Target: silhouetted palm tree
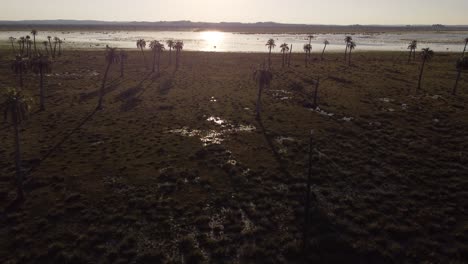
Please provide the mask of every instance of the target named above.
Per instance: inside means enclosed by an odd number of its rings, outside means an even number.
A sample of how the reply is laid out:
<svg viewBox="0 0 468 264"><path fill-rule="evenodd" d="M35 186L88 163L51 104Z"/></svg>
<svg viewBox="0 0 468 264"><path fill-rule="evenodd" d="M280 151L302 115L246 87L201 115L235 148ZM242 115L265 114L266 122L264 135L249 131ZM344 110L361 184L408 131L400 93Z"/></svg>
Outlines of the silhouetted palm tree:
<svg viewBox="0 0 468 264"><path fill-rule="evenodd" d="M124 66L128 59L128 55L124 50L120 50L120 55L119 53L120 60L119 58L120 62L120 77L124 77Z"/></svg>
<svg viewBox="0 0 468 264"><path fill-rule="evenodd" d="M468 44L468 38L465 38L465 41L464 39L465 43L464 50L463 49L462 57L464 57Z"/></svg>
<svg viewBox="0 0 468 264"><path fill-rule="evenodd" d="M167 40L166 43L168 45L169 51L169 65L173 64L172 63L172 49L173 49L175 44L173 40Z"/></svg>
<svg viewBox="0 0 468 264"><path fill-rule="evenodd" d="M64 42L60 39L58 39L58 43L59 47L58 56L61 56L62 54L61 44Z"/></svg>
<svg viewBox="0 0 468 264"><path fill-rule="evenodd" d="M312 46L309 44L305 44L303 48L305 52L305 66L308 67L309 55L312 49Z"/></svg>
<svg viewBox="0 0 468 264"><path fill-rule="evenodd" d="M27 56L30 57L30 46L31 42L30 37L28 34L25 39L26 49L27 52Z"/></svg>
<svg viewBox="0 0 468 264"><path fill-rule="evenodd" d="M23 86L23 75L27 72L28 64L28 60L19 55L18 55L14 58L16 59L12 61L11 66L12 71L14 72L19 79L19 85L22 90Z"/></svg>
<svg viewBox="0 0 468 264"><path fill-rule="evenodd" d="M7 89L4 100L1 105L1 111L3 112L5 121L9 120L12 122L14 129L15 158L16 175L17 195L18 200L24 200L23 183L23 178L21 164L20 136L19 132L21 132L19 128L22 122L27 119L30 108L31 100L27 98L19 91L12 89Z"/></svg>
<svg viewBox="0 0 468 264"><path fill-rule="evenodd" d="M456 64L456 68L458 72L456 80L455 85L452 92L453 95L456 95L458 83L462 73L462 71L464 71L468 70L468 57L463 57L458 60Z"/></svg>
<svg viewBox="0 0 468 264"><path fill-rule="evenodd" d="M47 41L43 41L42 44L44 45L47 56L51 55L49 53L48 46L48 42Z"/></svg>
<svg viewBox="0 0 468 264"><path fill-rule="evenodd" d="M347 58L347 52L349 47L349 43L352 41L352 37L350 36L346 36L344 40L346 45L345 54L345 62Z"/></svg>
<svg viewBox="0 0 468 264"><path fill-rule="evenodd" d="M34 49L34 53L37 54L36 39L35 41L36 36L38 33L38 31L34 29L31 31L31 33L33 36Z"/></svg>
<svg viewBox="0 0 468 264"><path fill-rule="evenodd" d="M177 41L174 46L174 48L176 51L176 68L177 70L179 66L180 54L184 46L184 43L181 41Z"/></svg>
<svg viewBox="0 0 468 264"><path fill-rule="evenodd" d="M418 84L418 91L421 87L421 85L424 68L427 61L431 60L434 55L434 52L428 48L423 48L421 53L422 63L419 77Z"/></svg>
<svg viewBox="0 0 468 264"><path fill-rule="evenodd" d="M311 42L314 37L313 35L308 35L309 43L310 46L311 44Z"/></svg>
<svg viewBox="0 0 468 264"><path fill-rule="evenodd" d="M20 37L19 41L18 39L17 41L19 48L19 55L23 55L24 48L23 50L24 44L24 37Z"/></svg>
<svg viewBox="0 0 468 264"><path fill-rule="evenodd" d="M106 53L105 60L107 64L104 76L103 77L102 84L100 89L99 98L97 109L98 110L102 110L103 99L105 91L105 87L109 70L110 70L111 65L119 62L119 57L117 53L116 48L112 48L108 47L106 49Z"/></svg>
<svg viewBox="0 0 468 264"><path fill-rule="evenodd" d="M282 54L282 67L286 66L285 65L287 53L289 50L289 45L285 43L281 44L280 46Z"/></svg>
<svg viewBox="0 0 468 264"><path fill-rule="evenodd" d="M415 55L417 47L417 42L418 41L414 40L413 41L412 40L408 46L409 51L410 50L408 61L409 64L411 60L411 57L415 58Z"/></svg>
<svg viewBox="0 0 468 264"><path fill-rule="evenodd" d="M55 58L55 55L52 51L51 37L52 38L51 36L47 36L49 44L50 53L52 54L53 58Z"/></svg>
<svg viewBox="0 0 468 264"><path fill-rule="evenodd" d="M52 63L47 56L38 56L34 58L33 58L31 62L31 67L34 73L39 74L40 76L40 110L43 111L45 110L45 94L44 79L44 75L50 73L52 67Z"/></svg>
<svg viewBox="0 0 468 264"><path fill-rule="evenodd" d="M263 63L262 67L254 72L253 76L258 85L258 91L256 107L256 117L260 119L261 105L261 98L262 92L265 87L268 89L273 78L273 74L267 69L265 69L265 63Z"/></svg>
<svg viewBox="0 0 468 264"><path fill-rule="evenodd" d="M321 59L322 61L324 59L324 55L327 45L329 45L330 44L328 40L325 40L324 43L324 47L322 52Z"/></svg>
<svg viewBox="0 0 468 264"><path fill-rule="evenodd" d="M269 68L271 68L271 53L273 48L277 46L276 45L274 39L269 39L266 44L267 48L268 46L269 52Z"/></svg>
<svg viewBox="0 0 468 264"><path fill-rule="evenodd" d="M146 47L146 41L144 39L141 39L137 40L137 44L136 42L137 48L139 48L141 51L142 55L144 59L145 68L148 68L147 61L146 63L146 59L143 49L147 48Z"/></svg>
<svg viewBox="0 0 468 264"><path fill-rule="evenodd" d="M9 41L11 42L12 50L13 50L13 54L16 55L16 51L15 48L14 43L16 39L17 38L11 37L9 37Z"/></svg>
<svg viewBox="0 0 468 264"><path fill-rule="evenodd" d="M152 71L154 74L155 70L156 62L157 53L158 53L157 49L159 45L159 41L158 41L155 40L150 42L149 46L153 53L153 60Z"/></svg>
<svg viewBox="0 0 468 264"><path fill-rule="evenodd" d="M292 51L293 45L291 44L289 51L288 63L288 67L290 67L291 60L292 56Z"/></svg>
<svg viewBox="0 0 468 264"><path fill-rule="evenodd" d="M353 41L352 41L348 44L349 48L349 65L351 65L351 59L352 49L353 51L356 47L356 43Z"/></svg>
<svg viewBox="0 0 468 264"><path fill-rule="evenodd" d="M56 55L56 48L58 43L60 39L58 37L54 37L54 44L53 55L54 59Z"/></svg>

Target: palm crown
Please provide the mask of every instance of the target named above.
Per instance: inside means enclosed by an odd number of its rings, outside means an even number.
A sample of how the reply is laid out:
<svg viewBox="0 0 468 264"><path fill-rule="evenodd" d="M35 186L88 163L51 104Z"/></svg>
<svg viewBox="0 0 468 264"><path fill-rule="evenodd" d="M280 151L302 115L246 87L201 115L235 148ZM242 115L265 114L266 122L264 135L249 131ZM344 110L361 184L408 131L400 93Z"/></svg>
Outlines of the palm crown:
<svg viewBox="0 0 468 264"><path fill-rule="evenodd" d="M168 46L168 47L172 49L174 46L174 41L172 40L167 40L166 43Z"/></svg>
<svg viewBox="0 0 468 264"><path fill-rule="evenodd" d="M352 41L352 37L350 36L346 36L344 41L347 43L350 43Z"/></svg>
<svg viewBox="0 0 468 264"><path fill-rule="evenodd" d="M414 40L409 44L408 49L416 49L417 47L417 42L418 41Z"/></svg>
<svg viewBox="0 0 468 264"><path fill-rule="evenodd" d="M183 41L177 41L174 46L174 48L178 51L182 50L184 46L184 45Z"/></svg>
<svg viewBox="0 0 468 264"><path fill-rule="evenodd" d="M330 44L328 40L325 40L324 43L325 45L329 45Z"/></svg>
<svg viewBox="0 0 468 264"><path fill-rule="evenodd" d="M281 52L284 52L289 51L289 45L287 43L283 43L280 47L281 48Z"/></svg>
<svg viewBox="0 0 468 264"><path fill-rule="evenodd" d="M348 45L350 46L348 47L352 50L355 49L357 45L356 44L354 41L350 41Z"/></svg>
<svg viewBox="0 0 468 264"><path fill-rule="evenodd" d="M422 59L424 60L428 60L432 59L432 58L434 55L434 51L433 51L429 48L423 48L421 54Z"/></svg>
<svg viewBox="0 0 468 264"><path fill-rule="evenodd" d="M143 49L146 48L146 41L144 39L141 39L137 40L137 44L136 42L137 48Z"/></svg>
<svg viewBox="0 0 468 264"><path fill-rule="evenodd" d="M310 52L312 48L313 47L309 44L305 44L303 48L305 50L303 51Z"/></svg>
<svg viewBox="0 0 468 264"><path fill-rule="evenodd" d="M266 46L269 46L267 47L271 49L275 47L276 47L276 45L274 39L269 39L266 44Z"/></svg>

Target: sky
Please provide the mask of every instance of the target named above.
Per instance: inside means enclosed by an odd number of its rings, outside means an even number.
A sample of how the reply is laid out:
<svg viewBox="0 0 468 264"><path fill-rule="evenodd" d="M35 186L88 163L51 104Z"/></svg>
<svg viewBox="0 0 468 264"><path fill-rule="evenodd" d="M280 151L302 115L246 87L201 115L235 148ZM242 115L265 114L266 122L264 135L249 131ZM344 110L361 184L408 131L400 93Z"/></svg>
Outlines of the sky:
<svg viewBox="0 0 468 264"><path fill-rule="evenodd" d="M65 19L118 21L166 21L185 20L209 22L260 22L271 21L283 23L348 25L353 24L389 24L393 25L424 24L468 25L468 0L323 0L176 0L132 0L20 0L14 1L0 0L0 20L32 20Z"/></svg>

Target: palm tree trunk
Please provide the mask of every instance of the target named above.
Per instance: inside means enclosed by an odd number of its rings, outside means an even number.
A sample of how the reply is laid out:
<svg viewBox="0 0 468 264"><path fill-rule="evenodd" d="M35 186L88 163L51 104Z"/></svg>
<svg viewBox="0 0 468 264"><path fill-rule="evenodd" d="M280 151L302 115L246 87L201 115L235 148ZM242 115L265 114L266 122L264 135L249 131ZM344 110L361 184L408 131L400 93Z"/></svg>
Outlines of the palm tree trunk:
<svg viewBox="0 0 468 264"><path fill-rule="evenodd" d="M140 48L142 53L142 55L144 59L145 68L148 69L148 67L145 54L144 53L143 48Z"/></svg>
<svg viewBox="0 0 468 264"><path fill-rule="evenodd" d="M293 46L291 43L290 51L288 59L288 67L290 67L291 60L292 56L292 50Z"/></svg>
<svg viewBox="0 0 468 264"><path fill-rule="evenodd" d="M351 63L351 58L352 50L350 47L349 52L349 59L348 64L350 67Z"/></svg>
<svg viewBox="0 0 468 264"><path fill-rule="evenodd" d="M418 83L418 91L421 87L421 85L423 73L426 60L424 58L423 60L420 73Z"/></svg>
<svg viewBox="0 0 468 264"><path fill-rule="evenodd" d="M102 110L102 106L104 94L104 91L107 79L108 74L111 64L109 61L105 72L103 79L99 95L99 100L97 108L98 110Z"/></svg>
<svg viewBox="0 0 468 264"><path fill-rule="evenodd" d="M413 50L412 52L412 49L410 49L408 60L408 65L411 61L412 55Z"/></svg>
<svg viewBox="0 0 468 264"><path fill-rule="evenodd" d="M465 44L464 49L462 55L463 58L464 56L467 48L468 42L468 41L466 41Z"/></svg>
<svg viewBox="0 0 468 264"><path fill-rule="evenodd" d="M308 53L306 50L305 57L305 66L308 67Z"/></svg>
<svg viewBox="0 0 468 264"><path fill-rule="evenodd" d="M43 74L43 68L41 65L39 69L40 77L40 110L43 111L45 110L45 93L44 89Z"/></svg>
<svg viewBox="0 0 468 264"><path fill-rule="evenodd" d="M156 50L153 50L153 59L152 72L154 73L155 72L156 58Z"/></svg>
<svg viewBox="0 0 468 264"><path fill-rule="evenodd" d="M49 42L50 53L51 53L53 57L55 57L55 53L52 54L52 47L50 39L48 40Z"/></svg>
<svg viewBox="0 0 468 264"><path fill-rule="evenodd" d="M416 49L413 49L413 60L417 59L416 58Z"/></svg>
<svg viewBox="0 0 468 264"><path fill-rule="evenodd" d="M172 65L172 47L170 47L169 56L169 65Z"/></svg>
<svg viewBox="0 0 468 264"><path fill-rule="evenodd" d="M16 55L16 52L13 41L11 41L11 43L14 55Z"/></svg>
<svg viewBox="0 0 468 264"><path fill-rule="evenodd" d="M257 99L256 106L256 117L259 118L260 118L261 106L261 98L263 87L263 86L259 81L259 86Z"/></svg>
<svg viewBox="0 0 468 264"><path fill-rule="evenodd" d="M61 48L61 42L57 43L59 44L59 49L58 56L61 56L62 55Z"/></svg>
<svg viewBox="0 0 468 264"><path fill-rule="evenodd" d="M345 62L347 59L347 53L348 47L348 43L346 43L345 56Z"/></svg>
<svg viewBox="0 0 468 264"><path fill-rule="evenodd" d="M176 69L180 68L179 67L179 50L176 50Z"/></svg>
<svg viewBox="0 0 468 264"><path fill-rule="evenodd" d="M161 52L158 52L158 65L157 63L158 69L157 67L158 71L158 77L160 73L160 64Z"/></svg>
<svg viewBox="0 0 468 264"><path fill-rule="evenodd" d="M37 49L36 44L35 35L33 35L34 49L34 53L37 54Z"/></svg>
<svg viewBox="0 0 468 264"><path fill-rule="evenodd" d="M462 71L461 68L458 71L458 72L456 80L452 93L454 95L456 95L458 83L459 83L459 80L461 76Z"/></svg>
<svg viewBox="0 0 468 264"><path fill-rule="evenodd" d="M17 102L15 102L15 106L13 110L13 119L15 138L15 159L16 173L17 195L17 199L19 200L23 200L24 198L23 186L22 185L23 181L21 165L21 161L20 142L19 131L18 114L17 110L18 112Z"/></svg>
<svg viewBox="0 0 468 264"><path fill-rule="evenodd" d="M324 48L322 52L321 58L322 62L324 58L324 55L327 45L324 45Z"/></svg>
<svg viewBox="0 0 468 264"><path fill-rule="evenodd" d="M270 45L269 50L269 68L271 68L271 52L272 48Z"/></svg>
<svg viewBox="0 0 468 264"><path fill-rule="evenodd" d="M54 57L55 59L56 51L57 42L54 42L53 58Z"/></svg>
<svg viewBox="0 0 468 264"><path fill-rule="evenodd" d="M285 51L281 52L283 53L282 56L282 66L284 69L285 63Z"/></svg>

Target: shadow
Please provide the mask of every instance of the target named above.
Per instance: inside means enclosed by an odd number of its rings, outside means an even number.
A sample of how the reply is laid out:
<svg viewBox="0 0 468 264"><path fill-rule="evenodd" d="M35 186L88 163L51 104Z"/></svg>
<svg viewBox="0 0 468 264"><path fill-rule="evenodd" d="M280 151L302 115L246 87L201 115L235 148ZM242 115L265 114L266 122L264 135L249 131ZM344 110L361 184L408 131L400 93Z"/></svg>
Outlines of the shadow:
<svg viewBox="0 0 468 264"><path fill-rule="evenodd" d="M107 94L116 90L120 85L126 81L119 78L112 81L106 86L104 90L104 94ZM84 93L80 94L80 98L79 101L80 103L99 96L100 88L99 88L96 90L88 93Z"/></svg>
<svg viewBox="0 0 468 264"><path fill-rule="evenodd" d="M152 78L149 77L153 74L150 73L145 75L137 85L126 90L120 93L116 96L116 100L122 101L123 102L120 108L121 111L126 112L127 112L137 107L142 101L140 98L144 93L148 87L152 85L154 81L160 78L160 74L156 75ZM150 80L151 80L147 85L143 85L145 81Z"/></svg>

